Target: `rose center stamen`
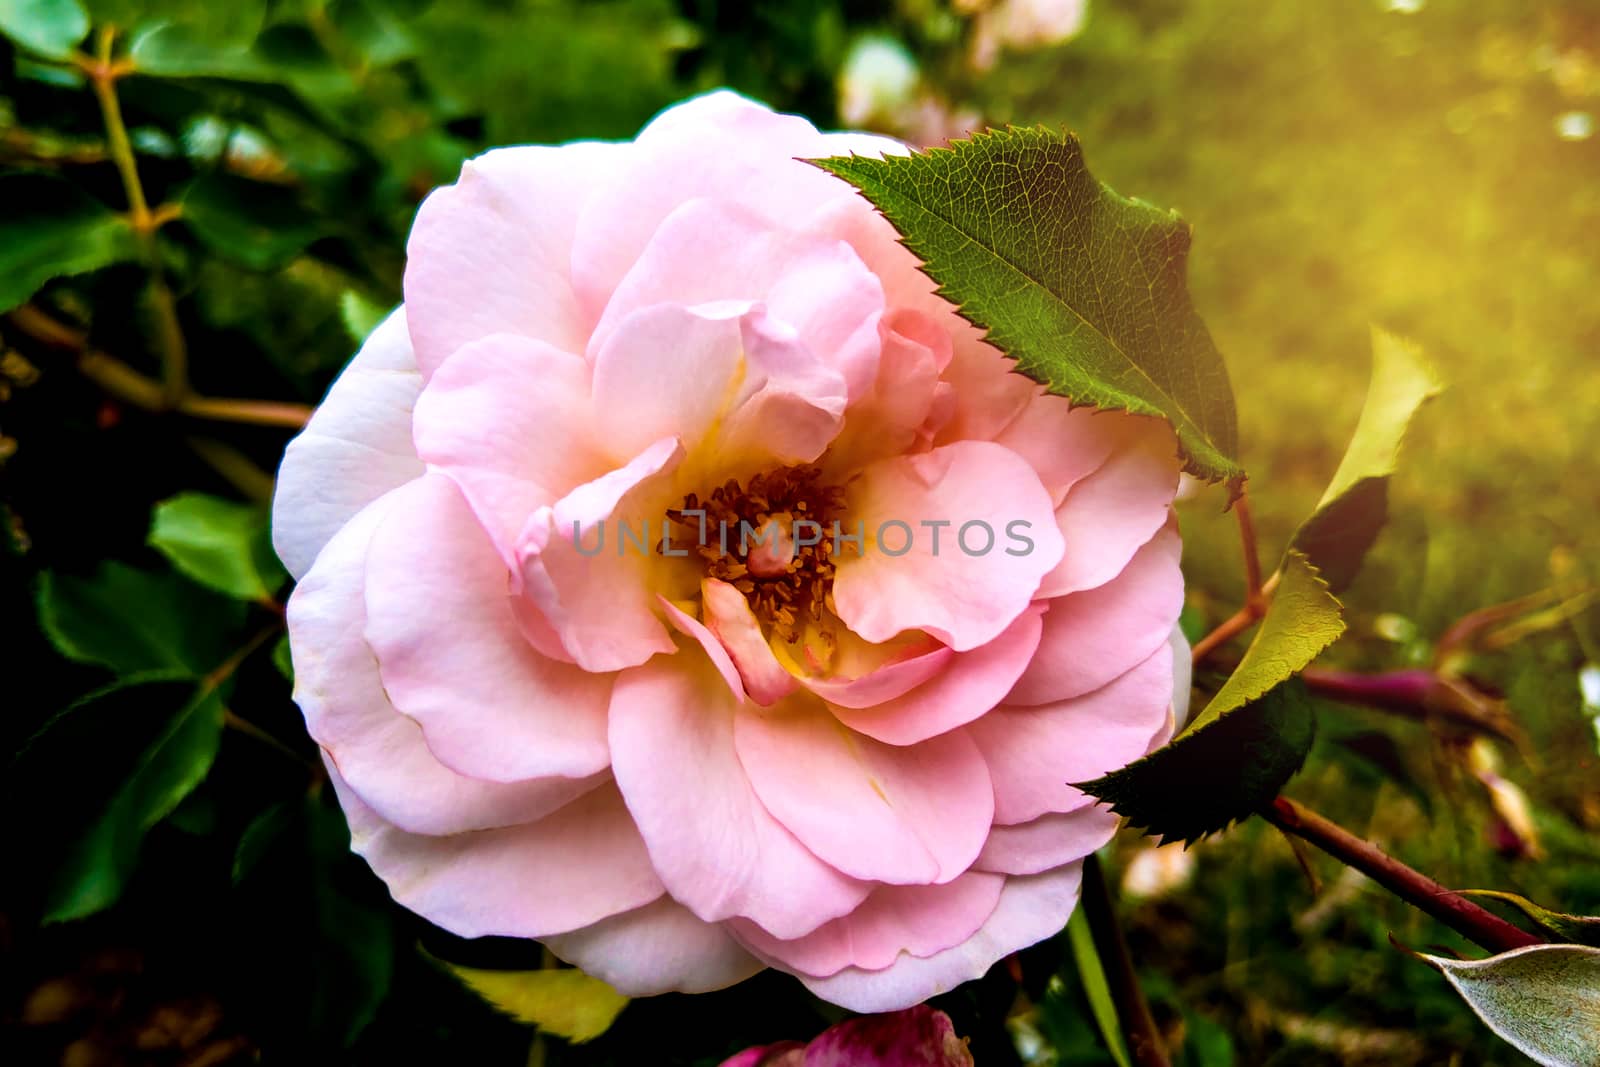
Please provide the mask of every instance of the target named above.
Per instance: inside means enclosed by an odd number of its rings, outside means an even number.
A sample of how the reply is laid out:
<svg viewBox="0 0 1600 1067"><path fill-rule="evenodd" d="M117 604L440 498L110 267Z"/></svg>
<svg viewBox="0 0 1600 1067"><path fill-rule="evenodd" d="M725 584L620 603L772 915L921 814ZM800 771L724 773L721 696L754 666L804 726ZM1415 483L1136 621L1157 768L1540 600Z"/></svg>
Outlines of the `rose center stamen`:
<svg viewBox="0 0 1600 1067"><path fill-rule="evenodd" d="M681 528L673 542L688 546L705 561L707 575L729 583L745 595L757 617L790 643L798 640L805 624L821 620L834 573L833 544L834 525L844 509L842 489L822 482L820 469L808 466L782 467L751 477L746 486L733 478L704 497L690 492L679 508L666 511L667 518Z"/></svg>

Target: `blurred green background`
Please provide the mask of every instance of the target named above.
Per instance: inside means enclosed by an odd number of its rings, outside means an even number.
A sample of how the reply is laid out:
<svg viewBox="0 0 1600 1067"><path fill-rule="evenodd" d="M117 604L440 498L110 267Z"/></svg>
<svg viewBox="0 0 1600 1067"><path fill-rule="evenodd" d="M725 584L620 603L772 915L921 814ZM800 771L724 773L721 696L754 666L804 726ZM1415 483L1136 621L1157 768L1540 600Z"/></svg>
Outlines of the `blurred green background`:
<svg viewBox="0 0 1600 1067"><path fill-rule="evenodd" d="M1418 339L1450 386L1416 423L1390 502L1392 523L1347 601L1353 627L1331 659L1372 670L1428 661L1433 640L1467 611L1546 590L1550 596L1463 665L1484 693L1503 696L1525 742L1494 747L1438 725L1326 705L1314 757L1289 791L1450 885L1515 889L1564 910L1600 912L1600 759L1578 672L1600 661L1600 615L1582 596L1600 552L1600 4L1590 0L1332 0L1326 3L1142 0L1030 5L1016 0L627 0L272 0L0 0L0 206L0 463L8 753L4 821L13 856L0 895L0 1058L9 1063L461 1062L578 1064L711 1063L747 1044L810 1036L837 1015L771 974L719 995L638 1002L590 1046L539 1038L480 1004L418 951L483 966L536 966L524 944L457 942L396 909L347 848L341 817L306 769L313 754L278 664L276 603L285 577L262 552L264 500L288 431L152 412L96 374L102 352L155 379L165 312L149 266L157 263L201 393L314 404L374 317L397 301L405 232L419 198L490 144L632 135L657 109L723 84L830 126L864 125L928 144L987 124L1042 123L1075 129L1097 174L1121 192L1179 209L1196 227L1190 282L1234 379L1252 498L1269 559L1316 501L1354 424L1365 386L1372 321ZM1177 855L1126 837L1113 851L1135 955L1184 1065L1526 1063L1490 1035L1434 974L1387 943L1468 945L1367 884L1312 856L1313 889L1284 839L1252 823ZM1107 1064L1063 946L1049 943L942 1000L983 1064ZM91 26L132 68L116 85L146 195L164 223L148 245L125 227L126 201L89 80L68 53ZM1193 630L1230 615L1242 594L1236 535L1215 489L1183 505ZM194 788L176 807L127 786L131 759L176 722ZM52 717L108 683L119 688Z"/></svg>

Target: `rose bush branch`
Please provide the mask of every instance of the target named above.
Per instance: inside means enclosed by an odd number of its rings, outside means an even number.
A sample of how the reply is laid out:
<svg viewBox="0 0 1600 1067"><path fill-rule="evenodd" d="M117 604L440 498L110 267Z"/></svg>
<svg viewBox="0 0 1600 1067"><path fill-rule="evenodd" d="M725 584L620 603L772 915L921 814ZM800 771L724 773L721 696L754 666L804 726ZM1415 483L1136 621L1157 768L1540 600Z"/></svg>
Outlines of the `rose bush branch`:
<svg viewBox="0 0 1600 1067"><path fill-rule="evenodd" d="M293 429L302 428L311 416L311 408L302 404L241 398L208 397L186 392L175 400L171 399L162 384L103 351L89 347L87 336L80 330L62 323L30 304L12 310L6 317L10 324L36 341L77 355L76 369L108 394L135 407L152 412L172 412L200 419Z"/></svg>
<svg viewBox="0 0 1600 1067"><path fill-rule="evenodd" d="M1362 873L1408 903L1435 918L1493 953L1544 943L1542 939L1502 919L1384 852L1381 848L1357 836L1323 816L1282 795L1260 811L1262 817L1285 833L1305 840L1346 865Z"/></svg>
<svg viewBox="0 0 1600 1067"><path fill-rule="evenodd" d="M1123 1034L1134 1063L1141 1067L1169 1067L1169 1060L1146 999L1139 985L1127 944L1116 918L1113 901L1098 857L1092 854L1084 862L1082 893L1080 902L1109 986Z"/></svg>
<svg viewBox="0 0 1600 1067"><path fill-rule="evenodd" d="M1246 631L1264 616L1278 581L1277 573L1263 581L1256 535L1247 493L1241 493L1233 506L1240 533L1242 553L1246 576L1246 603L1233 615L1195 642L1191 654L1193 663L1198 664L1219 647Z"/></svg>

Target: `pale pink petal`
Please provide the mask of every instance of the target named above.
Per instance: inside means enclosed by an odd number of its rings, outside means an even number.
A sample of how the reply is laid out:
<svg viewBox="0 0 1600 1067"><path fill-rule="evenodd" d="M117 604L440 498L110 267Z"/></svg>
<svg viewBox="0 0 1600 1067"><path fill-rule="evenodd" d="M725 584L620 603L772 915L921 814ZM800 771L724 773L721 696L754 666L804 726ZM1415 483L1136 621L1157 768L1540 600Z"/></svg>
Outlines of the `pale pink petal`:
<svg viewBox="0 0 1600 1067"><path fill-rule="evenodd" d="M1170 524L1138 550L1120 574L1102 586L1050 600L1038 653L1006 699L1007 704L1034 705L1075 697L1101 687L1147 658L1154 649L1166 642L1183 604L1183 577L1179 567L1181 544L1175 524Z"/></svg>
<svg viewBox="0 0 1600 1067"><path fill-rule="evenodd" d="M748 470L752 464L763 467L809 463L818 458L839 432L846 405L845 382L839 371L817 357L793 328L758 308L742 319L744 348L748 363L747 378L716 438L716 454L724 470Z"/></svg>
<svg viewBox="0 0 1600 1067"><path fill-rule="evenodd" d="M849 523L864 522L869 540L860 554L841 557L832 592L840 619L868 641L884 641L905 630L922 629L939 637L957 651L973 649L998 637L1030 604L1041 577L1061 560L1062 546L1047 494L1030 467L1013 452L989 442L959 442L925 453L886 460L870 466L848 490ZM1030 540L1027 545L1015 537L1020 533Z"/></svg>
<svg viewBox="0 0 1600 1067"><path fill-rule="evenodd" d="M508 334L496 334L458 348L438 368L417 400L414 424L415 444L421 458L456 481L486 528L509 559L512 543L536 507L550 504L578 486L614 468L590 431L596 419L590 396L590 370L582 358L544 343Z"/></svg>
<svg viewBox="0 0 1600 1067"><path fill-rule="evenodd" d="M419 365L426 377L458 347L494 333L511 333L546 342L569 352L582 353L594 320L576 300L570 278L573 236L582 207L606 178L638 153L633 146L587 142L554 147L526 146L498 149L466 162L458 183L434 191L419 209L408 243L404 287Z"/></svg>
<svg viewBox="0 0 1600 1067"><path fill-rule="evenodd" d="M1108 843L1114 835L1121 820L1105 806L1093 805L1062 813L1051 813L1018 825L994 827L975 865L976 869L1014 875L1034 874L1084 858Z"/></svg>
<svg viewBox="0 0 1600 1067"><path fill-rule="evenodd" d="M373 500L422 474L425 466L417 457L411 438L412 409L423 383L412 354L403 307L387 317L373 332L336 381L303 430L288 446L279 470L273 500L272 537L275 550L292 576L298 579L308 571L320 550L346 522Z"/></svg>
<svg viewBox="0 0 1600 1067"><path fill-rule="evenodd" d="M799 684L795 677L781 665L764 636L745 596L731 585L720 580L708 578L702 582L702 603L707 627L730 656L743 682L744 691L758 704L769 705L793 692Z"/></svg>
<svg viewBox="0 0 1600 1067"><path fill-rule="evenodd" d="M606 780L604 773L582 778L543 778L514 783L484 781L462 775L442 765L427 747L418 724L395 710L383 685L376 660L362 633L367 619L363 593L368 548L373 532L402 493L393 493L369 505L334 536L287 602L287 620L295 669L295 699L305 716L308 731L353 790L385 820L416 834L444 834L524 823L540 818Z"/></svg>
<svg viewBox="0 0 1600 1067"><path fill-rule="evenodd" d="M656 572L665 561L656 555L666 509L674 504L668 477L683 459L683 449L674 438L665 438L649 446L625 466L577 488L555 504L536 510L516 542L524 593L535 604L575 663L590 671L609 672L636 665L659 653L672 652L676 647L658 615Z"/></svg>
<svg viewBox="0 0 1600 1067"><path fill-rule="evenodd" d="M901 953L925 958L969 939L993 912L1005 879L999 874L970 871L943 885L879 886L860 907L802 937L790 940L779 939L746 922L732 921L733 933L756 954L793 973L826 977L850 966L874 971L890 966Z"/></svg>
<svg viewBox="0 0 1600 1067"><path fill-rule="evenodd" d="M560 958L630 997L651 996L668 992L700 993L725 988L758 973L765 966L739 945L722 924L706 923L667 895L639 909L618 914L587 927L543 939L546 946Z"/></svg>
<svg viewBox="0 0 1600 1067"><path fill-rule="evenodd" d="M865 392L876 373L879 347L878 324L883 311L883 288L847 243L775 226L769 220L728 202L698 199L681 204L667 216L609 300L588 348L596 359L624 322L641 310L658 305L716 305L730 303L760 303L775 321L783 323L815 358L842 377L852 398Z"/></svg>
<svg viewBox="0 0 1600 1067"><path fill-rule="evenodd" d="M1058 506L1070 488L1102 466L1111 455L1135 435L1150 433L1148 419L1086 406L1074 406L1067 398L1037 390L1017 416L993 439L1023 456L1035 470Z"/></svg>
<svg viewBox="0 0 1600 1067"><path fill-rule="evenodd" d="M833 707L836 718L854 730L888 744L911 745L970 723L999 704L1025 669L1039 647L1043 612L1036 606L1025 610L998 638L978 648L954 656L942 674L902 695L867 708Z"/></svg>
<svg viewBox="0 0 1600 1067"><path fill-rule="evenodd" d="M629 815L614 785L598 787L537 822L440 837L408 833L386 823L345 784L331 764L328 772L350 825L352 847L387 885L396 902L461 937L504 936L539 938L587 927L613 915L634 910L660 897L663 890Z"/></svg>
<svg viewBox="0 0 1600 1067"><path fill-rule="evenodd" d="M504 782L540 777L587 777L608 765L605 717L611 680L541 656L525 639L512 611L507 568L453 482L441 475L429 474L396 492L395 503L372 537L366 568L366 637L377 657L384 687L397 708L420 725L429 747L442 762L464 774Z"/></svg>
<svg viewBox="0 0 1600 1067"><path fill-rule="evenodd" d="M736 700L742 701L746 695L744 686L735 663L722 643L710 629L662 595L658 600L668 624L700 645Z"/></svg>
<svg viewBox="0 0 1600 1067"><path fill-rule="evenodd" d="M734 747L735 701L709 664L683 655L659 658L618 676L610 713L613 771L649 849L653 863L673 897L706 922L742 916L783 938L797 937L860 905L870 886L844 876L811 853L769 813L755 795Z"/></svg>
<svg viewBox="0 0 1600 1067"><path fill-rule="evenodd" d="M1180 730L1187 722L1190 709L1192 680L1192 649L1180 626L1175 622L1168 638L1173 651L1174 692L1173 699L1173 730Z"/></svg>
<svg viewBox="0 0 1600 1067"><path fill-rule="evenodd" d="M959 729L909 747L890 746L847 730L813 697L806 693L766 709L749 703L737 709L734 734L739 758L765 808L817 856L850 876L896 884L944 883L956 878L976 857L992 822L993 788L977 746Z"/></svg>
<svg viewBox="0 0 1600 1067"><path fill-rule="evenodd" d="M856 1012L883 1012L906 1008L984 975L993 964L1010 954L1056 934L1065 926L1078 899L1082 864L1073 863L1035 876L1008 878L994 910L977 933L963 943L925 959L903 954L887 969L874 971L851 967L824 978L800 976L803 983L819 997Z"/></svg>
<svg viewBox="0 0 1600 1067"><path fill-rule="evenodd" d="M1000 706L965 728L977 743L991 769L995 788L995 823L1008 825L1030 821L1046 813L1071 811L1092 803L1092 799L1068 783L1087 781L1145 755L1157 735L1169 727L1173 685L1172 648L1164 643L1146 660L1106 686L1079 697L1034 707Z"/></svg>
<svg viewBox="0 0 1600 1067"><path fill-rule="evenodd" d="M1163 423L1146 419L1147 432L1134 435L1098 469L1074 485L1056 510L1055 520L1066 547L1059 565L1041 583L1037 594L1044 599L1101 586L1120 572L1135 552L1167 523L1177 488L1180 467L1174 435Z"/></svg>
<svg viewBox="0 0 1600 1067"><path fill-rule="evenodd" d="M866 668L858 674L841 667L840 672L827 676L807 676L800 679L806 688L838 709L873 709L901 697L946 671L952 661L960 655L936 639L923 635L907 635L906 639L883 645L875 645L862 641L847 631L838 638L842 651L856 644L879 653L878 659L867 661Z"/></svg>
<svg viewBox="0 0 1600 1067"><path fill-rule="evenodd" d="M936 321L923 313L902 310L880 325L881 351L877 375L870 391L851 404L843 430L829 450L828 461L831 468L851 473L877 458L921 450L940 428L940 417L945 413L938 400L948 388L938 377L951 358L951 340L948 332Z"/></svg>
<svg viewBox="0 0 1600 1067"><path fill-rule="evenodd" d="M724 91L687 101L667 110L641 132L630 155L597 190L587 209L581 213L573 245L572 268L575 291L597 318L614 290L639 258L664 219L676 208L694 198L709 197L755 212L770 224L791 227L833 202L849 202L858 213L870 216L873 210L847 183L801 160L854 150L870 153L904 149L882 138L841 139L819 133L802 117L776 114L760 105Z"/></svg>
<svg viewBox="0 0 1600 1067"><path fill-rule="evenodd" d="M942 378L952 386L954 408L935 441L940 444L958 440L993 440L1032 404L1038 393L1038 383L1015 370L1016 362L982 339L981 331L952 313L953 357Z"/></svg>

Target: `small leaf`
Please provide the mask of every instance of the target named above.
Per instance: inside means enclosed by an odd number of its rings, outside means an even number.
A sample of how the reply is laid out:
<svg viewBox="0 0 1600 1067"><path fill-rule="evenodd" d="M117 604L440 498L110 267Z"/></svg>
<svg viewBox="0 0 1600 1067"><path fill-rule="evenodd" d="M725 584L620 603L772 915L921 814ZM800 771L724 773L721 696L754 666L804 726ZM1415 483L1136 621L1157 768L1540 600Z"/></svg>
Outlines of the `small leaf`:
<svg viewBox="0 0 1600 1067"><path fill-rule="evenodd" d="M54 831L44 834L48 868L45 913L47 922L82 918L114 903L134 869L143 837L204 779L216 755L223 726L222 695L213 687L197 686L192 679L171 673L134 676L83 698L49 720L18 754L11 776L14 799L39 812Z"/></svg>
<svg viewBox="0 0 1600 1067"><path fill-rule="evenodd" d="M137 240L128 221L69 183L48 175L29 173L0 174L0 311L9 310L29 300L42 286L53 279L88 272L138 256Z"/></svg>
<svg viewBox="0 0 1600 1067"><path fill-rule="evenodd" d="M1172 743L1117 771L1078 786L1148 833L1161 836L1162 843L1178 840L1190 843L1247 817L1276 795L1301 766L1314 740L1315 718L1302 682L1294 678L1200 730L1185 733Z"/></svg>
<svg viewBox="0 0 1600 1067"><path fill-rule="evenodd" d="M1069 944L1081 983L1102 1038L1117 1067L1132 1067L1123 1040L1118 1012L1083 908L1074 909L1067 926Z"/></svg>
<svg viewBox="0 0 1600 1067"><path fill-rule="evenodd" d="M1277 589L1256 634L1237 668L1200 714L1189 725L1185 734L1192 734L1262 696L1308 666L1343 633L1342 607L1306 558L1292 549L1284 560Z"/></svg>
<svg viewBox="0 0 1600 1067"><path fill-rule="evenodd" d="M254 181L220 172L208 174L195 181L182 198L182 219L206 245L219 256L251 271L272 272L286 265L323 234L324 226L300 202L296 192L281 185Z"/></svg>
<svg viewBox="0 0 1600 1067"><path fill-rule="evenodd" d="M1007 128L906 156L839 157L815 161L818 166L854 184L890 220L946 296L1030 377L1078 403L1165 417L1174 425L1190 472L1210 480L1226 479L1237 492L1245 474L1234 458L1237 447L1234 403L1226 369L1185 288L1191 229L1174 214L1115 193L1091 175L1075 137L1038 128Z"/></svg>
<svg viewBox="0 0 1600 1067"><path fill-rule="evenodd" d="M1373 368L1366 401L1346 453L1314 513L1295 534L1291 544L1310 558L1336 593L1350 585L1387 518L1387 483L1396 470L1400 447L1410 421L1423 404L1440 393L1441 384L1414 344L1375 327L1372 332Z"/></svg>
<svg viewBox="0 0 1600 1067"><path fill-rule="evenodd" d="M266 510L195 492L186 492L160 502L154 510L148 543L168 558L179 572L213 590L241 600L268 601L287 578L270 546L269 519Z"/></svg>
<svg viewBox="0 0 1600 1067"><path fill-rule="evenodd" d="M244 606L219 598L172 573L154 574L111 560L89 578L46 572L41 575L37 592L38 619L41 629L60 653L73 661L101 665L121 675L156 670L184 671L196 677L211 669L231 651L230 640L244 619Z"/></svg>
<svg viewBox="0 0 1600 1067"><path fill-rule="evenodd" d="M1501 1038L1538 1063L1550 1067L1600 1067L1600 948L1574 945L1530 945L1481 960L1459 960L1419 954L1419 958L1439 970L1485 1024Z"/></svg>
<svg viewBox="0 0 1600 1067"><path fill-rule="evenodd" d="M1526 898L1514 893L1492 890L1458 890L1462 895L1486 897L1506 903L1516 908L1549 934L1564 942L1600 948L1600 917L1567 915L1545 908Z"/></svg>
<svg viewBox="0 0 1600 1067"><path fill-rule="evenodd" d="M493 1007L519 1021L578 1043L586 1042L605 1032L628 1002L628 998L615 991L611 986L576 969L569 968L528 971L501 971L472 968L439 961L459 980Z"/></svg>
<svg viewBox="0 0 1600 1067"><path fill-rule="evenodd" d="M347 290L340 296L339 307L342 322L354 343L359 346L364 343L373 330L387 317L391 310L381 307L354 290Z"/></svg>
<svg viewBox="0 0 1600 1067"><path fill-rule="evenodd" d="M284 633L274 645L271 657L274 665L286 680L293 682L294 676L291 648L287 633Z"/></svg>
<svg viewBox="0 0 1600 1067"><path fill-rule="evenodd" d="M91 21L79 0L0 0L0 32L24 48L43 57L60 60L68 58L89 31Z"/></svg>

